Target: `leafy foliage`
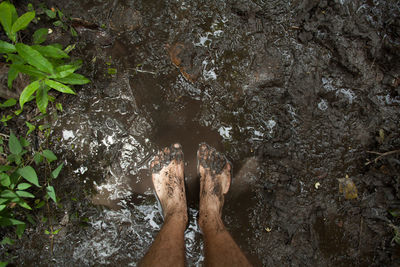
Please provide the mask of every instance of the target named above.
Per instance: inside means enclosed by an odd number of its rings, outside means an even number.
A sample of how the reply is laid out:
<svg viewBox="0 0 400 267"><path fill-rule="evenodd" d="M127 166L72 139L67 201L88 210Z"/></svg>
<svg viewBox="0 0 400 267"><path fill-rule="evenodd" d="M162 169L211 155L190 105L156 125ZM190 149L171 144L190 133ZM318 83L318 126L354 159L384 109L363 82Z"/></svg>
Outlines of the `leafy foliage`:
<svg viewBox="0 0 400 267"><path fill-rule="evenodd" d="M24 231L26 224L20 217L24 217L23 213L16 208L18 206L26 210L33 210L32 206L35 202L34 200L39 193L43 191L43 187L39 182L39 178L36 171L31 164L34 161L38 165L42 164L49 167L51 163L57 159L56 155L51 151L46 149L36 153L33 157L27 153L30 146L29 141L24 138L18 138L11 132L7 146L2 138L0 141L0 150L6 158L6 163L0 166L0 226L16 226L16 232L19 237ZM63 163L54 169L49 177L44 177L44 184L46 185L45 198L57 202L57 200L54 188L50 184L53 179L56 179L63 166ZM33 160L38 157L40 160ZM7 149L9 153L4 153Z"/></svg>
<svg viewBox="0 0 400 267"><path fill-rule="evenodd" d="M68 94L75 94L72 85L83 85L90 81L81 74L74 73L82 66L81 60L72 60L69 54L76 45L70 45L64 49L60 44L45 44L50 30L46 28L40 28L35 31L30 38L26 35L22 35L21 31L29 27L31 22L37 23L38 19L32 5L28 3L28 12L19 16L13 4L4 0L0 4L0 24L10 41L0 40L0 56L5 60L8 67L8 87L13 88L15 79L21 75L25 78L29 78L29 84L23 89L18 101L14 99L9 99L0 104L0 109L12 107L19 103L20 109L14 112L17 116L22 113L25 104L35 100L37 106L42 114L33 119L37 121L49 116L47 109L49 102L56 100L49 92L53 90ZM34 223L31 212L46 205L49 211L49 202L57 203L56 191L51 182L58 177L63 167L63 163L56 165L58 158L51 150L41 147L36 152L27 139L23 137L18 137L10 131L9 136L0 133L0 227L10 226L15 227L17 236L21 237L26 227L27 222ZM76 36L74 29L66 24L65 15L59 10L45 9L46 15L51 18L58 19L54 24L70 30L72 35ZM47 142L51 132L51 125L46 123L37 127L28 121L24 123L28 127L27 136L36 130L43 131ZM2 114L0 120L6 127L8 122L14 116ZM60 103L56 103L55 108L62 112L63 108ZM6 237L0 244L11 244L10 240ZM31 44L20 42L23 40L32 40ZM56 234L59 230L53 231L50 223L51 234ZM0 262L0 266L6 266L7 262Z"/></svg>
<svg viewBox="0 0 400 267"><path fill-rule="evenodd" d="M75 94L70 85L81 85L89 82L88 78L74 72L81 67L82 62L78 60L66 63L65 60L71 58L68 54L70 51L69 47L63 50L59 44L41 45L47 38L48 30L44 28L36 30L33 35L33 45L28 45L18 41L18 32L26 28L35 17L35 12L31 11L27 12L19 17L13 5L5 1L0 4L0 22L6 34L12 42L0 41L0 54L5 54L6 61L9 62L8 85L10 89L13 85L13 82L17 77L19 73L28 75L31 83L25 87L20 96L19 103L22 111L24 104L35 99L38 108L44 115L47 111L48 102L53 100L48 94L50 90L54 89L62 93L71 94ZM47 9L46 14L50 17L56 17L57 13ZM57 12L61 20L63 16L59 9ZM3 118L5 123L7 118Z"/></svg>

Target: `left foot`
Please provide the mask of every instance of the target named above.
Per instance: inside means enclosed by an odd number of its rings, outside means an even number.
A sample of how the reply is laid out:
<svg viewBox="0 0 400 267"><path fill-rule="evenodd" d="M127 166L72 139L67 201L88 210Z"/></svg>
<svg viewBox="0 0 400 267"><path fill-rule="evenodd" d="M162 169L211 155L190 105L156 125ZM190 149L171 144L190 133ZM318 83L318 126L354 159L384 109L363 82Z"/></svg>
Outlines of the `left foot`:
<svg viewBox="0 0 400 267"><path fill-rule="evenodd" d="M150 166L152 173L152 179L155 190L161 204L163 210L164 220L174 218L186 224L188 220L186 198L184 180L184 165L182 148L180 144L175 144L165 148L156 155Z"/></svg>

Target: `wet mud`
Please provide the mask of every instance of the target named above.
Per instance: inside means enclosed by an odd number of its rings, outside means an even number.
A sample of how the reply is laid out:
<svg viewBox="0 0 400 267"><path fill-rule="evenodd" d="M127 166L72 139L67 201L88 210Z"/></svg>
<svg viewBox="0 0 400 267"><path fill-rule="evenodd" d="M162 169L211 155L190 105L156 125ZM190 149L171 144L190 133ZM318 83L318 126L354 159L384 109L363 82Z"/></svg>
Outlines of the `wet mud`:
<svg viewBox="0 0 400 267"><path fill-rule="evenodd" d="M225 154L233 164L234 178L224 209L224 220L228 229L255 266L394 266L400 263L400 248L393 240L394 235L392 225L400 222L387 211L400 208L400 157L395 153L385 156L375 162L376 155L367 151L383 152L400 149L400 57L400 1L345 0L241 1L121 1L83 0L75 1L45 1L50 6L58 7L71 17L80 36L74 54L83 58L86 65L83 71L93 82L78 89L78 96L63 97L64 114L57 119L53 137L54 149L65 161L65 170L56 184L62 205L53 213L55 225L63 229L50 240L43 232L47 224L39 224L29 230L14 252L16 265L29 265L33 263L62 266L135 265L144 254L163 223L151 187L149 162L159 149L174 142L182 144L185 157L185 175L190 212L188 228L185 233L187 258L189 266L201 266L204 260L202 238L197 224L198 180L196 169L196 152L199 143L206 142ZM339 181L347 175L357 189L356 198L351 199L339 189Z"/></svg>

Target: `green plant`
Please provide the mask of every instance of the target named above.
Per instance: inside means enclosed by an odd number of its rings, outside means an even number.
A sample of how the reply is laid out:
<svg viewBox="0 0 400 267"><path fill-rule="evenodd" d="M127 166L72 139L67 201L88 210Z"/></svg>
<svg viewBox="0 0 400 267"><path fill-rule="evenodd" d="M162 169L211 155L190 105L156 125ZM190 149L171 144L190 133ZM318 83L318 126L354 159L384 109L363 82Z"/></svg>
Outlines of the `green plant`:
<svg viewBox="0 0 400 267"><path fill-rule="evenodd" d="M8 42L0 40L0 54L5 54L5 60L9 63L8 80L8 87L11 88L19 73L26 74L29 78L30 82L23 90L19 98L20 110L16 112L17 115L21 112L25 103L35 99L37 106L42 113L46 113L49 101L54 101L54 98L48 94L52 88L62 93L75 94L70 85L81 85L90 82L87 78L82 75L75 73L83 64L80 60L65 62L65 60L71 58L68 54L72 48L70 46L63 50L60 44L40 45L47 40L48 29L42 28L35 31L32 37L33 41L33 45L29 45L19 42L18 34L20 30L25 29L35 17L35 12L31 11L27 12L19 17L14 6L10 3L5 1L0 4L0 22L7 36L12 42ZM6 121L11 117L7 117L3 119Z"/></svg>
<svg viewBox="0 0 400 267"><path fill-rule="evenodd" d="M68 29L69 29L72 36L74 37L78 36L77 32L76 31L73 27L68 25L66 22L68 20L61 10L60 10L57 8L50 8L50 9L43 7L44 11L45 9L45 13L50 19L54 19L57 21L53 22L53 25L57 27L61 27L64 31L68 31Z"/></svg>
<svg viewBox="0 0 400 267"><path fill-rule="evenodd" d="M394 238L393 236L392 242L395 241L399 246L400 244L400 230L399 226L397 226L393 224L390 223L389 226L392 227L394 234ZM389 212L394 218L398 218L400 215L400 210L396 209L394 210L390 210Z"/></svg>
<svg viewBox="0 0 400 267"><path fill-rule="evenodd" d="M0 152L2 156L6 156L5 163L0 164L0 226L16 226L16 234L20 237L24 231L26 224L20 217L24 217L24 213L17 209L17 205L25 210L32 210L32 207L39 208L44 205L44 200L34 200L39 193L44 191L45 198L46 202L50 199L57 203L57 200L54 188L51 184L52 180L57 178L63 166L63 163L59 164L47 177L44 177L44 183L40 184L37 173L33 167L33 162L38 166L43 165L51 170L51 163L58 159L51 150L42 150L36 153L32 156L27 153L30 146L30 144L24 137L18 138L11 132L8 142L8 146L6 146L2 138L0 138Z"/></svg>

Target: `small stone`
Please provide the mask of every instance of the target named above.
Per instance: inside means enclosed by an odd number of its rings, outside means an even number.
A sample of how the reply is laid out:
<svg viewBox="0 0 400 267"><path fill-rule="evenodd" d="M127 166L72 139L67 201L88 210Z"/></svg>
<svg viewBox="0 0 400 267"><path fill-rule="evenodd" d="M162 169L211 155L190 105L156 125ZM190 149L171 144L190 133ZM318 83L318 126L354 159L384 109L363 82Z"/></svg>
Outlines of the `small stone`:
<svg viewBox="0 0 400 267"><path fill-rule="evenodd" d="M316 182L315 185L315 189L318 189L319 188L321 184L318 182Z"/></svg>

